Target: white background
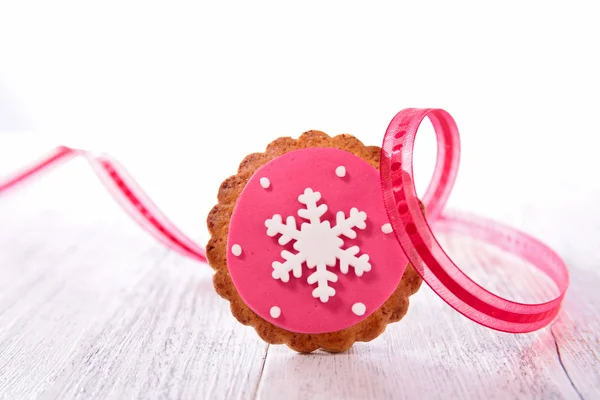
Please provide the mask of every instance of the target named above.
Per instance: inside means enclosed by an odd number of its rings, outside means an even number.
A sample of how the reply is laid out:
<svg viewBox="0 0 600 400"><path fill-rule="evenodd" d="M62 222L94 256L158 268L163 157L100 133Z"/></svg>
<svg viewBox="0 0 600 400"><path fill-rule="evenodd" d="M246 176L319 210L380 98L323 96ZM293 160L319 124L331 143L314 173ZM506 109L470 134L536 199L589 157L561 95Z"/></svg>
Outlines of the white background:
<svg viewBox="0 0 600 400"><path fill-rule="evenodd" d="M405 107L441 107L456 118L462 135L462 165L450 206L502 220L540 237L558 251L570 268L572 280L560 317L551 327L529 335L511 335L485 329L460 316L424 285L412 299L408 315L379 338L336 356L298 356L284 346L268 346L248 327L239 326L226 303L212 291L211 270L167 251L130 221L109 198L83 160L74 160L28 186L0 196L0 398L93 398L240 398L372 398L599 398L600 220L600 189L598 149L600 97L600 30L598 1L393 1L212 2L40 1L0 0L0 177L60 143L109 152L122 161L170 218L201 243L207 242L205 219L223 179L232 174L246 153L263 150L272 139L317 128L331 134L352 133L366 143L378 145L392 116ZM538 299L545 285L516 264L500 262L495 252L482 252L459 237L446 237L450 256L487 288L520 301ZM431 169L435 148L431 129L423 129L417 140L417 183L422 191Z"/></svg>
<svg viewBox="0 0 600 400"><path fill-rule="evenodd" d="M352 133L368 144L379 144L386 126L395 113L405 107L437 107L446 109L457 119L463 140L463 163L450 205L504 220L540 236L564 254L589 251L578 236L596 234L600 225L597 145L600 80L598 5L595 1L411 2L237 2L38 2L14 1L0 3L0 175L37 156L55 142L110 152L122 161L171 217L197 240L206 240L204 217L214 201L219 182L234 172L237 164L249 152L260 151L278 136L294 136L313 128L332 134ZM417 172L421 189L431 168L434 146L431 134L426 129L420 137Z"/></svg>

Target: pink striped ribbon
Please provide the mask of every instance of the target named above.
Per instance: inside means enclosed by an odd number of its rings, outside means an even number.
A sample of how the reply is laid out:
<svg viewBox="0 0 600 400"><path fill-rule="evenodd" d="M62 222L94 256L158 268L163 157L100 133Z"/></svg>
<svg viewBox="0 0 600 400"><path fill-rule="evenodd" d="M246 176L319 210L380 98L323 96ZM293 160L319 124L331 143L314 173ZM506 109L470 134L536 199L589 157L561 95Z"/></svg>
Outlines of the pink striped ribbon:
<svg viewBox="0 0 600 400"><path fill-rule="evenodd" d="M5 191L48 169L53 166L77 156L83 156L90 164L93 170L121 207L143 228L168 247L184 255L203 262L207 261L203 247L193 242L166 217L135 181L131 175L121 166L119 162L106 155L97 156L87 151L60 146L38 161L0 182L0 193Z"/></svg>
<svg viewBox="0 0 600 400"><path fill-rule="evenodd" d="M569 283L568 270L561 258L547 246L532 237L506 226L473 216L446 212L444 208L453 186L458 169L460 148L458 129L450 114L441 109L405 109L397 114L391 122L385 134L381 152L380 172L383 200L394 232L407 257L424 280L440 297L456 310L477 323L501 331L517 333L529 332L547 326L557 315ZM470 279L450 258L439 244L432 231L432 226L437 231L462 233L491 244L521 258L547 275L557 286L559 293L554 299L540 304L525 304L512 301L493 294ZM135 181L117 161L106 155L97 156L87 151L61 146L45 157L0 182L0 194L55 165L77 156L85 157L113 197L138 224L166 246L184 255L206 263L205 249L189 238L164 215ZM438 152L434 174L423 200L426 208L427 221L421 211L413 181L413 156L414 140L420 124L426 116L431 120L437 136Z"/></svg>

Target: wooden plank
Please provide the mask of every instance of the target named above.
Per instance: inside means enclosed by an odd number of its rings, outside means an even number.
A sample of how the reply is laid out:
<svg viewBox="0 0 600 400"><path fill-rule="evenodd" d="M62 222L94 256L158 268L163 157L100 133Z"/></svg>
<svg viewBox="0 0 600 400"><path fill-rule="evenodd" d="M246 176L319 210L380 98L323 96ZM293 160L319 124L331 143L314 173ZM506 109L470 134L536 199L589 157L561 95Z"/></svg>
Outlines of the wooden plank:
<svg viewBox="0 0 600 400"><path fill-rule="evenodd" d="M57 398L105 398L111 396L119 398L147 398L151 397L174 398L195 398L200 392L211 398L250 398L253 392L247 389L256 386L266 348L249 330L240 328L230 315L225 302L212 293L210 273L176 255L171 255L151 271L123 298L108 318L90 328L71 356L71 362L57 374L57 380L48 393Z"/></svg>
<svg viewBox="0 0 600 400"><path fill-rule="evenodd" d="M564 311L552 327L552 332L556 340L561 363L581 398L592 399L600 397L600 321L598 314L600 307L600 279L597 273L576 269L571 272L571 288L565 302Z"/></svg>
<svg viewBox="0 0 600 400"><path fill-rule="evenodd" d="M259 392L260 399L276 399L283 389L293 398L301 399L338 398L375 399L400 398L404 399L421 398L503 399L508 398L533 399L559 398L576 399L578 395L565 374L558 359L554 341L549 330L521 336L493 332L477 326L454 313L427 289L415 297L412 309L404 322L390 328L383 336L370 343L357 345L347 353L338 355L318 354L304 356L294 354L281 347L270 347Z"/></svg>
<svg viewBox="0 0 600 400"><path fill-rule="evenodd" d="M437 297L428 287L424 288L415 296L408 314L400 323L390 326L384 335L370 343L358 344L346 354L331 355L323 353L308 355L297 355L282 347L271 346L265 364L265 368L259 389L259 399L275 399L284 391L292 398L302 399L335 398L377 399L394 398L428 398L495 399L518 398L523 399L580 398L580 392L590 399L597 397L598 387L592 383L580 389L574 389L585 380L594 380L599 366L591 354L587 359L588 366L596 369L596 373L584 372L571 382L564 368L570 371L582 362L578 355L564 359L570 351L562 351L564 364L558 357L556 342L549 328L530 334L518 335L496 332L477 325L458 314ZM447 248L460 265L473 267L477 263L486 267L480 271L470 270L476 276L501 263L497 254L477 251L454 238L446 241ZM531 282L524 279L509 279L505 272L500 272L487 286L491 289L512 297ZM578 349L591 345L598 352L598 330L590 330ZM539 290L529 296L531 301L549 296L545 286L537 285ZM578 305L575 299L566 305L564 313L569 316ZM574 342L565 339L561 345L571 349Z"/></svg>
<svg viewBox="0 0 600 400"><path fill-rule="evenodd" d="M71 175L77 167L59 173L81 191L70 199L49 196L41 212L23 209L23 204L42 197L45 189L33 186L0 199L0 365L0 398L157 398L250 398L254 396L267 346L248 328L240 326L230 314L227 302L217 296L212 289L211 268L167 251L130 221L106 195L92 177ZM93 205L93 211L77 204L82 202Z"/></svg>

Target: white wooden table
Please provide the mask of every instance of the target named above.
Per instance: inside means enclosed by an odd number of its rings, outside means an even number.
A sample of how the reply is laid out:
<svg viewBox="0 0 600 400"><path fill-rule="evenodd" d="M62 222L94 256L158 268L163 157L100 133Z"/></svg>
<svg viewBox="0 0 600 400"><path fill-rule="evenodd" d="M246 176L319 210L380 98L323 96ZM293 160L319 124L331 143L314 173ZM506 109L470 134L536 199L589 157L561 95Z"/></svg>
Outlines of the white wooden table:
<svg viewBox="0 0 600 400"><path fill-rule="evenodd" d="M301 356L283 346L269 346L262 342L251 328L240 325L229 313L228 303L213 293L210 268L168 251L135 225L117 206L82 162L75 161L34 182L0 197L0 399L145 398L224 399L341 398L372 399L388 398L535 399L600 399L600 278L598 270L600 235L598 227L577 226L586 233L586 243L566 232L563 241L553 241L571 268L572 284L560 318L550 327L531 334L517 335L495 332L472 323L448 307L425 285L413 299L408 315L373 342L356 344L349 352L333 355L319 352ZM485 263L487 270L472 269L475 277L502 294L513 295L527 279L524 275L512 279L498 264L497 259L458 237L445 238L450 252L466 267ZM528 215L521 225L551 240L561 233L548 229L554 222L527 208L507 214L506 221L517 215ZM206 208L180 210L190 216L189 226L203 226ZM546 293L541 289L525 300L543 299ZM484 279L484 273L490 273L494 280ZM212 201L215 191L204 194Z"/></svg>

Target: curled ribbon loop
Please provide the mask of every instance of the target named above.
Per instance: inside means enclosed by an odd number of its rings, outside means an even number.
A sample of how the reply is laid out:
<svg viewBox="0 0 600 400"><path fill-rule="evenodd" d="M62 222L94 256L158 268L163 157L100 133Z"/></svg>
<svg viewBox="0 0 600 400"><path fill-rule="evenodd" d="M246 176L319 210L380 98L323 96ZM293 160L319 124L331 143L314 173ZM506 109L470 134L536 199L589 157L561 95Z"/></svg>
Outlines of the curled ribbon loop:
<svg viewBox="0 0 600 400"><path fill-rule="evenodd" d="M466 215L448 214L443 209L455 180L459 162L459 136L457 126L449 113L439 109L405 109L395 116L388 127L383 141L380 165L381 188L385 207L395 234L407 257L424 280L445 302L470 319L489 328L507 332L520 333L534 331L549 324L557 316L569 282L568 270L561 258L544 244L521 232L494 222ZM550 301L539 304L523 304L500 297L483 288L467 276L445 253L432 232L432 225L436 230L459 232L491 244L520 257L539 269L553 280L559 291L559 295ZM423 200L427 213L427 221L421 210L414 185L413 166L413 152L415 137L421 123L425 117L429 118L435 130L438 143L438 155L433 178Z"/></svg>
<svg viewBox="0 0 600 400"><path fill-rule="evenodd" d="M396 115L386 130L381 152L380 177L384 204L395 235L409 260L428 285L448 304L473 321L496 330L517 333L533 331L547 325L556 317L569 282L568 270L560 257L544 244L525 234L494 222L466 215L452 214L443 211L456 177L459 161L459 134L455 122L446 111L438 109L405 109ZM523 304L500 297L484 289L467 276L446 254L434 236L431 227L438 231L459 232L489 243L522 258L550 277L558 287L559 295L551 301L539 304ZM121 207L143 228L172 250L202 262L206 262L205 250L185 235L161 212L131 176L117 161L106 155L98 155L82 150L61 146L41 160L0 182L0 193L55 165L77 156L84 157ZM434 127L438 143L437 161L432 180L423 199L427 214L427 221L422 213L414 184L412 160L415 136L424 117L429 117Z"/></svg>

